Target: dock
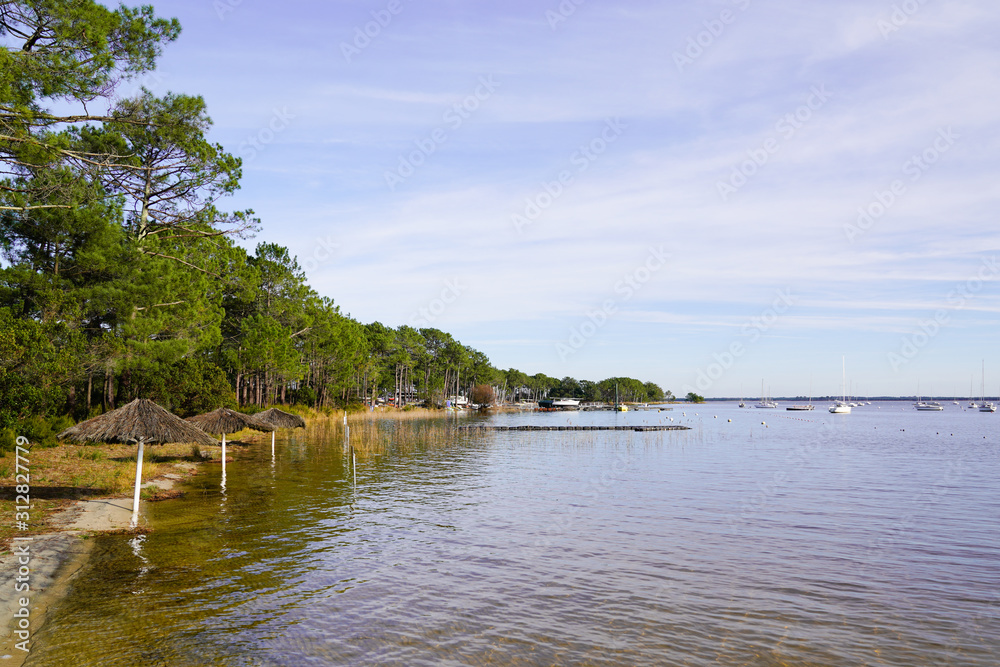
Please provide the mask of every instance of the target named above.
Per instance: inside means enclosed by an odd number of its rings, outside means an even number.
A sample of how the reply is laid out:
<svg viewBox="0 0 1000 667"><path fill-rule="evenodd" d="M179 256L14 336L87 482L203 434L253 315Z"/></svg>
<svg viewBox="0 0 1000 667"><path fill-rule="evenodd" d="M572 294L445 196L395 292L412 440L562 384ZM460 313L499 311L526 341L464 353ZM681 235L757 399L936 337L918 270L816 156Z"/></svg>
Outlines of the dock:
<svg viewBox="0 0 1000 667"><path fill-rule="evenodd" d="M621 426L547 426L525 425L503 426L471 425L458 426L458 430L477 431L628 431L639 432L692 430L688 427L677 425L643 425Z"/></svg>

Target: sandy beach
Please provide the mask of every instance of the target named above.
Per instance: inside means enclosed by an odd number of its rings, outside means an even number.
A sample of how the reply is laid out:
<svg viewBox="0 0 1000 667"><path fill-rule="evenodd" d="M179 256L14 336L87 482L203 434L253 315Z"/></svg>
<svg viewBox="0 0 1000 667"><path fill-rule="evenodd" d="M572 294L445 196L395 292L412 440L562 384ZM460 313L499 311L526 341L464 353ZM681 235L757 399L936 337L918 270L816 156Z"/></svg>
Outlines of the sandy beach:
<svg viewBox="0 0 1000 667"><path fill-rule="evenodd" d="M26 596L29 600L29 631L32 637L41 628L49 605L60 597L86 562L93 545L87 537L102 532L128 530L131 518L132 497L117 497L81 500L54 515L49 521L54 532L16 540L9 552L0 557L0 576L3 582L0 592L0 666L19 666L26 660L28 653L16 646L24 640L16 634L19 619L15 616L21 608L20 600ZM188 463L177 463L172 471L142 485L159 493L170 492L178 482L196 471L198 466ZM23 592L16 590L21 559L27 558L17 552L26 547L30 555L28 582L30 590ZM141 503L139 525L143 525L143 510L146 503Z"/></svg>

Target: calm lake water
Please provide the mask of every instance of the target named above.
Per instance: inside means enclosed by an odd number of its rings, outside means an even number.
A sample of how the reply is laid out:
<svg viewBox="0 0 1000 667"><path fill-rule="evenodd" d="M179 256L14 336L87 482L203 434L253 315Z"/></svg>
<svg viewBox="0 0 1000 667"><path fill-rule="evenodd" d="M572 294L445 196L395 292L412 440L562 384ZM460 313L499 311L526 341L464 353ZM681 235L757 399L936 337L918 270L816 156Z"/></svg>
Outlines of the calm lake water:
<svg viewBox="0 0 1000 667"><path fill-rule="evenodd" d="M227 490L220 492L218 467L196 478L183 499L147 506L152 533L136 539L103 536L67 598L53 605L26 664L31 666L346 665L997 665L1000 659L1000 415L967 411L949 404L944 413L918 413L907 403L880 403L843 415L766 410L712 404L668 412L507 414L488 419L493 424L686 424L691 431L658 433L616 432L452 433L445 443L399 447L358 458L355 487L337 427L279 434L273 464L269 441L228 466Z"/></svg>

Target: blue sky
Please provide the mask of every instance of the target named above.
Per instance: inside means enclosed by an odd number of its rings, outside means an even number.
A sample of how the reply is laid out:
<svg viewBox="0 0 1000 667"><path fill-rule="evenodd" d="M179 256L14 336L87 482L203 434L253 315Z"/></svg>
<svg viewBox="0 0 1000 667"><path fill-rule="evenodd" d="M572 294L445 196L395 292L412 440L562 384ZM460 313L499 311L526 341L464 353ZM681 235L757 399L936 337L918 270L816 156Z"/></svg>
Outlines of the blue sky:
<svg viewBox="0 0 1000 667"><path fill-rule="evenodd" d="M842 354L856 394L966 394L986 361L988 395L1000 392L1000 354L997 350L1000 268L998 124L1000 8L991 0L839 1L835 3L747 0L678 3L577 1L478 3L411 1L253 3L247 0L156 1L158 14L179 18L185 31L167 50L147 87L204 95L215 123L212 138L245 159L243 190L226 208L254 208L264 223L257 240L286 244L306 269L310 284L359 320L438 327L486 353L497 366L595 380L616 374L641 377L680 394L695 389L708 396L757 395L762 379L774 395L840 393Z"/></svg>

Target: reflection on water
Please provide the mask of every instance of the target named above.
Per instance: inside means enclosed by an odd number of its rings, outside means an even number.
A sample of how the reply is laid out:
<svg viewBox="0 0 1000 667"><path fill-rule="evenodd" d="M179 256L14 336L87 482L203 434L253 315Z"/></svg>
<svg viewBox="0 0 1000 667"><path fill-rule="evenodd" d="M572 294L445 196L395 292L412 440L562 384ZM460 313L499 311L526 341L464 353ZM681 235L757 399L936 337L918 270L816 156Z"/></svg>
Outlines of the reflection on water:
<svg viewBox="0 0 1000 667"><path fill-rule="evenodd" d="M219 469L199 476L183 499L147 506L153 532L140 538L104 536L68 598L52 608L26 665L339 665L343 664L848 665L996 665L1000 657L1000 519L998 415L960 412L918 413L887 403L840 416L817 412L804 416L709 405L670 412L517 414L492 417L496 423L684 423L688 432L517 432L437 435L422 447L407 425L385 425L388 446L358 452L355 484L338 425L278 435L273 466L269 441L249 448L229 466L226 493L219 489Z"/></svg>

